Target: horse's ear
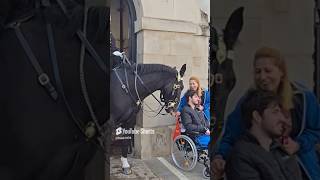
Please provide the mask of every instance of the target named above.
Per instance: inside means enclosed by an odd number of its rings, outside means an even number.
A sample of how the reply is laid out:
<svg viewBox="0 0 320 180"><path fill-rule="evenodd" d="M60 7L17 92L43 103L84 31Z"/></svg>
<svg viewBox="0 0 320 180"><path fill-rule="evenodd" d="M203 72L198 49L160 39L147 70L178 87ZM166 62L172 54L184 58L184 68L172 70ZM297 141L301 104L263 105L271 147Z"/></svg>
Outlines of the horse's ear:
<svg viewBox="0 0 320 180"><path fill-rule="evenodd" d="M179 73L181 77L183 77L185 73L186 69L186 64L182 64L184 65L182 66Z"/></svg>
<svg viewBox="0 0 320 180"><path fill-rule="evenodd" d="M228 20L228 21L224 30L224 41L228 50L232 50L236 41L237 41L240 32L241 32L243 25L243 15L244 7L240 7L233 12Z"/></svg>

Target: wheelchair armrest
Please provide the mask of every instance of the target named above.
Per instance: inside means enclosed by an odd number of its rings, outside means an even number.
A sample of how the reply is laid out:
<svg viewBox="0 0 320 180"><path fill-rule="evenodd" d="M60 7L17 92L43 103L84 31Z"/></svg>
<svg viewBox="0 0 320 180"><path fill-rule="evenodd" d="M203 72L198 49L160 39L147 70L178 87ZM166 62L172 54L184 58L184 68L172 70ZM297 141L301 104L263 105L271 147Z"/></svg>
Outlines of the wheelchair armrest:
<svg viewBox="0 0 320 180"><path fill-rule="evenodd" d="M202 134L200 132L192 131L186 131L186 134L193 135L197 135Z"/></svg>

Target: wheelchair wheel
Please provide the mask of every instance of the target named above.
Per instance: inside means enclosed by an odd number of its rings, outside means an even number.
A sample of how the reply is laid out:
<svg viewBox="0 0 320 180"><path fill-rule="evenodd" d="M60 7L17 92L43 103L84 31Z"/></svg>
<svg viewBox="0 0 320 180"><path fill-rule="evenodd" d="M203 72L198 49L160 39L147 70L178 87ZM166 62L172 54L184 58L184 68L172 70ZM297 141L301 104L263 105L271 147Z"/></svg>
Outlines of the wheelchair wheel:
<svg viewBox="0 0 320 180"><path fill-rule="evenodd" d="M210 179L210 168L208 167L204 167L206 168L203 168L202 174L204 179Z"/></svg>
<svg viewBox="0 0 320 180"><path fill-rule="evenodd" d="M196 165L198 158L198 154L196 146L193 141L192 139L185 135L178 135L174 140L172 145L171 152L172 158L176 166L181 169L185 171L189 171L193 169Z"/></svg>

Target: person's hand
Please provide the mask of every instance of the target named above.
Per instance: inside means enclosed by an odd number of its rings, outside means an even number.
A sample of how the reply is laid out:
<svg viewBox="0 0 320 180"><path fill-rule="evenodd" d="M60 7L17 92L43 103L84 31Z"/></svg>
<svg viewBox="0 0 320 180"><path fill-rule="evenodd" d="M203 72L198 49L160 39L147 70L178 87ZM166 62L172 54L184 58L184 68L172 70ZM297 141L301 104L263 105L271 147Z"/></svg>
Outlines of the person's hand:
<svg viewBox="0 0 320 180"><path fill-rule="evenodd" d="M282 145L282 149L290 155L292 155L299 151L300 147L300 145L290 137L285 137L287 138L284 138L282 142L283 142Z"/></svg>
<svg viewBox="0 0 320 180"><path fill-rule="evenodd" d="M181 114L178 110L175 114L175 117L179 117Z"/></svg>
<svg viewBox="0 0 320 180"><path fill-rule="evenodd" d="M170 115L176 117L177 112L172 111L171 110Z"/></svg>
<svg viewBox="0 0 320 180"><path fill-rule="evenodd" d="M210 135L210 130L206 130L205 134L208 135Z"/></svg>
<svg viewBox="0 0 320 180"><path fill-rule="evenodd" d="M198 111L203 111L204 107L201 105L200 105L196 107L200 110Z"/></svg>
<svg viewBox="0 0 320 180"><path fill-rule="evenodd" d="M219 179L223 178L225 167L225 161L221 155L215 155L212 161L211 162L211 174L213 175L214 179Z"/></svg>

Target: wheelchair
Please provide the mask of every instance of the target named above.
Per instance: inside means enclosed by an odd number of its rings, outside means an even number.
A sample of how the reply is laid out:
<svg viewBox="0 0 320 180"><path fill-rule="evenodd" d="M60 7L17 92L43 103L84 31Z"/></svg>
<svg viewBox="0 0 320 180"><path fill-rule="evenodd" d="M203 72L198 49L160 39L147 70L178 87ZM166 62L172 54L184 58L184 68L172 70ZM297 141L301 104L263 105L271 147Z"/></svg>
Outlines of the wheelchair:
<svg viewBox="0 0 320 180"><path fill-rule="evenodd" d="M176 126L179 126L183 128L176 127L176 129L180 129L180 135L174 137L173 142L171 148L171 153L172 159L176 166L180 169L184 171L189 171L193 170L198 162L205 166L202 171L203 178L208 179L210 178L210 161L208 155L208 143L210 139L210 136L204 136L197 132L185 132L179 117L175 120L177 121Z"/></svg>

